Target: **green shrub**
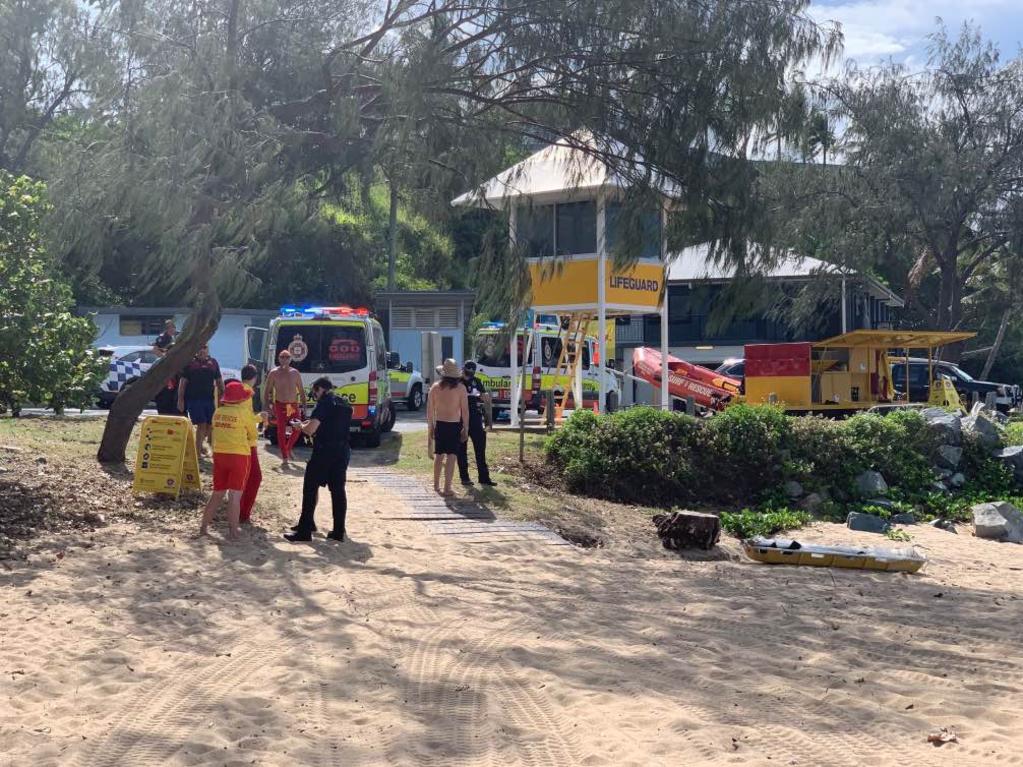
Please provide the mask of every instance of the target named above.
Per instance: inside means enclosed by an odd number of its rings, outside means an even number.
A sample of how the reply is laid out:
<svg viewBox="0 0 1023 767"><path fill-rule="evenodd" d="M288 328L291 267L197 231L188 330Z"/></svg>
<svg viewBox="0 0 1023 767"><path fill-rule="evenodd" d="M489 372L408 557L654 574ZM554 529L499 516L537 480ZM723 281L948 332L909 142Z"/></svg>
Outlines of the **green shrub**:
<svg viewBox="0 0 1023 767"><path fill-rule="evenodd" d="M917 488L927 488L933 480L932 459L938 445L938 439L918 412L908 411L893 411L889 415L858 414L841 423L840 429L848 442L844 447L848 451L852 465L848 474L854 476L866 470L874 470L882 473L890 485Z"/></svg>
<svg viewBox="0 0 1023 767"><path fill-rule="evenodd" d="M693 497L695 485L690 460L699 430L696 420L688 416L647 407L638 407L601 417L584 412L573 415L562 430L553 435L546 444L547 455L560 467L570 490L608 499L657 505L670 505Z"/></svg>
<svg viewBox="0 0 1023 767"><path fill-rule="evenodd" d="M731 535L741 539L757 537L769 537L781 532L802 527L810 522L810 515L805 512L786 509L774 509L766 511L751 510L747 508L737 513L723 512L720 516L722 528Z"/></svg>
<svg viewBox="0 0 1023 767"><path fill-rule="evenodd" d="M1012 446L1019 445L1023 445L1023 422L1019 421L1015 421L1007 424L1005 431L1005 438L1006 444Z"/></svg>
<svg viewBox="0 0 1023 767"><path fill-rule="evenodd" d="M784 450L789 441L791 420L780 408L769 406L757 406L740 403L730 406L707 422L694 459L699 478L707 496L714 500L740 502L747 500L759 500L783 481L785 461Z"/></svg>

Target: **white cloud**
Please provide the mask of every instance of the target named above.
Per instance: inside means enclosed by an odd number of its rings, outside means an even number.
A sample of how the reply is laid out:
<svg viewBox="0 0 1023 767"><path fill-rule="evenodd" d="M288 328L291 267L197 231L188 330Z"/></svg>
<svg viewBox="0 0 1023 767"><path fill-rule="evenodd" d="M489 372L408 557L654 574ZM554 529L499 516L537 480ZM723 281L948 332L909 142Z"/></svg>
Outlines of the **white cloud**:
<svg viewBox="0 0 1023 767"><path fill-rule="evenodd" d="M815 2L809 11L818 22L835 21L841 24L844 37L844 57L867 64L888 57L904 59L926 47L926 36L935 30L938 16L952 31L970 19L981 25L985 34L998 38L1011 48L1014 36L1018 44L1023 18L1020 0L830 0L830 2Z"/></svg>

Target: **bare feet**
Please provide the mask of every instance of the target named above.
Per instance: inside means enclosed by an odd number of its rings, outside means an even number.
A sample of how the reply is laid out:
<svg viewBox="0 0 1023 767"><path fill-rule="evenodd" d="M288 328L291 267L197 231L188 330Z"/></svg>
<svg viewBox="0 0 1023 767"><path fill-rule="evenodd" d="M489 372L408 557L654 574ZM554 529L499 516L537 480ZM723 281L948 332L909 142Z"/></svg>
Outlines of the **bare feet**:
<svg viewBox="0 0 1023 767"><path fill-rule="evenodd" d="M443 494L440 487L438 485L434 485L434 492L438 493L439 494Z"/></svg>
<svg viewBox="0 0 1023 767"><path fill-rule="evenodd" d="M194 536L196 539L209 538L209 533L206 527L201 527L197 534Z"/></svg>

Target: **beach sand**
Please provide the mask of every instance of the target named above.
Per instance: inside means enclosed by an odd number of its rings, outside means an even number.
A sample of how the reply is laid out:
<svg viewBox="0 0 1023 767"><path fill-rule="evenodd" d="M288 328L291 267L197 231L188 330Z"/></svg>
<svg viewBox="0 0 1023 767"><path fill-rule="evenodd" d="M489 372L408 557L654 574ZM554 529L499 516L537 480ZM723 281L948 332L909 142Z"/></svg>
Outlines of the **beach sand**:
<svg viewBox="0 0 1023 767"><path fill-rule="evenodd" d="M401 519L408 506L372 481L350 483L350 542L290 546L278 536L301 478L270 471L268 498L239 546L192 540L193 522L116 523L92 533L47 540L27 563L7 562L0 570L0 765L533 765L1010 765L1023 763L1023 658L1023 547L914 527L914 544L931 558L922 575L767 566L734 560L688 561L659 549L651 529L650 545L591 549L530 543L472 543L429 533L422 522ZM882 538L823 524L800 535L811 541L886 543ZM961 741L936 748L925 737L939 727L954 727ZM330 527L325 497L318 515L321 531Z"/></svg>

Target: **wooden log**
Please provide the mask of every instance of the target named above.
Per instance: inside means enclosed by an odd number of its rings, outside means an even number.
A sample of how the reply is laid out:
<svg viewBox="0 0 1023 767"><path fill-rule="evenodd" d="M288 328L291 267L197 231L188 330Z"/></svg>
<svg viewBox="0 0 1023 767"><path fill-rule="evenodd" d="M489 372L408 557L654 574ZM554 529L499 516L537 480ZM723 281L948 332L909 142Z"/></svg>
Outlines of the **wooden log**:
<svg viewBox="0 0 1023 767"><path fill-rule="evenodd" d="M657 527L657 532L665 548L674 549L696 548L706 550L712 549L720 538L720 520L716 515L691 511L677 511L670 514L653 516L653 521Z"/></svg>

